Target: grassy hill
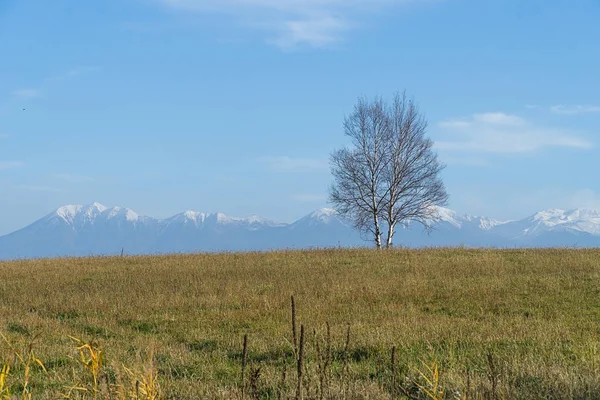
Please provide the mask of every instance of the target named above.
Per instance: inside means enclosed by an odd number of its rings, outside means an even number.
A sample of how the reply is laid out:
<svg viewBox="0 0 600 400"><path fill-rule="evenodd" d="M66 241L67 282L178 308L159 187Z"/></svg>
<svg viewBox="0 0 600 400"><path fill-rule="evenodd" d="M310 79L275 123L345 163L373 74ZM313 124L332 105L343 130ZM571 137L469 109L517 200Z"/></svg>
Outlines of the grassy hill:
<svg viewBox="0 0 600 400"><path fill-rule="evenodd" d="M3 389L14 395L29 391L34 399L57 399L62 394L80 398L109 398L152 398L152 389L160 391L156 398L185 399L208 398L242 398L242 386L246 398L294 398L297 390L297 364L294 353L290 299L293 295L296 303L297 343L304 325L302 398L443 398L439 392L445 391L445 398L600 398L600 250L473 250L460 249L398 250L393 251L327 250L260 253L39 260L0 263L0 364L11 365ZM103 366L81 363L78 344L86 361L102 350ZM243 385L240 376L243 358L246 363ZM45 373L32 359L40 359L46 368ZM247 351L243 352L243 336L248 335ZM157 384L147 380L157 376Z"/></svg>

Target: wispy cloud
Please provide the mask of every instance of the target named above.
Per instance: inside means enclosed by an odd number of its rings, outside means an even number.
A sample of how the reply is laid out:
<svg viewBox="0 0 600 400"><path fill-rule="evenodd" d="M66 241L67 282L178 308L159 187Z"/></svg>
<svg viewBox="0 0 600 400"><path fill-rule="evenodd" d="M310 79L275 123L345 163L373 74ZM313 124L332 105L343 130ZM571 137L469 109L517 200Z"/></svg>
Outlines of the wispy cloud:
<svg viewBox="0 0 600 400"><path fill-rule="evenodd" d="M480 157L474 157L464 156L460 157L456 156L449 156L444 154L440 156L440 161L447 165L454 166L484 167L491 165L489 161L484 158Z"/></svg>
<svg viewBox="0 0 600 400"><path fill-rule="evenodd" d="M591 189L582 189L573 193L569 201L568 206L571 208L583 208L600 210L600 194Z"/></svg>
<svg viewBox="0 0 600 400"><path fill-rule="evenodd" d="M443 121L438 124L438 126L442 128L457 129L467 128L471 126L472 123L470 121L460 120L449 120L447 121Z"/></svg>
<svg viewBox="0 0 600 400"><path fill-rule="evenodd" d="M24 190L35 192L58 192L62 191L60 189L49 186L41 185L21 185L20 188Z"/></svg>
<svg viewBox="0 0 600 400"><path fill-rule="evenodd" d="M258 161L274 171L280 171L289 172L293 171L298 172L320 171L328 168L328 162L326 159L316 158L303 158L284 156L271 156L267 157L262 157L258 159Z"/></svg>
<svg viewBox="0 0 600 400"><path fill-rule="evenodd" d="M500 112L490 112L492 113L474 114L472 118L474 123L478 123L477 122L486 124L495 125L520 126L525 125L525 121L523 118L513 115L507 114Z"/></svg>
<svg viewBox="0 0 600 400"><path fill-rule="evenodd" d="M322 194L315 194L302 193L298 194L295 194L291 196L293 200L297 201L298 202L312 202L310 203L319 202L325 202L327 198L327 196Z"/></svg>
<svg viewBox="0 0 600 400"><path fill-rule="evenodd" d="M59 85L64 84L68 81L76 78L96 73L102 71L103 67L98 65L78 65L72 67L57 74L49 77L45 79L44 84L46 86L53 85Z"/></svg>
<svg viewBox="0 0 600 400"><path fill-rule="evenodd" d="M25 163L21 161L0 161L0 170L5 170L19 168L25 166Z"/></svg>
<svg viewBox="0 0 600 400"><path fill-rule="evenodd" d="M322 16L324 17L309 19L301 19L290 21L285 21L282 25L281 31L276 38L268 41L283 49L290 49L294 48L300 44L305 43L317 48L321 48L329 46L339 41L343 32L350 29L350 23L342 19L331 16Z"/></svg>
<svg viewBox="0 0 600 400"><path fill-rule="evenodd" d="M470 128L476 125L505 126L520 126L525 125L525 121L523 118L513 115L500 112L491 112L489 113L472 114L474 115L466 118L454 119L441 122L437 125L443 128L457 129L457 130Z"/></svg>
<svg viewBox="0 0 600 400"><path fill-rule="evenodd" d="M18 98L26 100L29 99L36 98L41 96L41 91L37 89L29 88L22 88L24 89L19 89L14 91L13 94Z"/></svg>
<svg viewBox="0 0 600 400"><path fill-rule="evenodd" d="M64 76L68 77L72 77L84 75L101 71L102 67L98 65L79 65L81 66L76 66L67 71L64 75Z"/></svg>
<svg viewBox="0 0 600 400"><path fill-rule="evenodd" d="M0 161L0 170L6 170L18 168L25 166L25 163L21 161Z"/></svg>
<svg viewBox="0 0 600 400"><path fill-rule="evenodd" d="M600 113L600 106L592 105L555 105L549 109L554 113L564 115L575 115L591 113Z"/></svg>
<svg viewBox="0 0 600 400"><path fill-rule="evenodd" d="M463 151L497 153L521 153L534 151L549 147L562 147L586 149L594 147L592 143L572 132L564 130L537 126L516 115L494 112L496 113L476 114L468 118L446 121L437 124L445 134L439 136L445 138L436 143L437 148L444 151Z"/></svg>
<svg viewBox="0 0 600 400"><path fill-rule="evenodd" d="M262 30L267 36L267 41L283 49L291 49L301 45L307 45L313 47L326 47L342 40L346 32L362 24L366 16L376 14L384 9L388 10L400 5L430 1L433 0L154 0L168 7L184 11L207 14L214 13L228 15L235 21L244 21L245 27Z"/></svg>
<svg viewBox="0 0 600 400"><path fill-rule="evenodd" d="M82 76L96 72L101 71L103 67L96 65L78 65L55 75L49 76L42 80L40 84L36 85L38 87L21 88L13 91L12 93L14 97L20 100L28 100L45 96L58 86L65 84L69 80L74 79L77 77Z"/></svg>
<svg viewBox="0 0 600 400"><path fill-rule="evenodd" d="M524 107L531 110L540 110L549 111L555 114L562 115L569 115L569 116L585 114L596 113L600 113L600 105L565 105L565 104L550 106L551 107L534 104L529 104Z"/></svg>
<svg viewBox="0 0 600 400"><path fill-rule="evenodd" d="M85 183L89 183L94 181L94 179L88 176L80 174L68 173L56 173L51 175L52 178L62 181L70 183L80 184Z"/></svg>

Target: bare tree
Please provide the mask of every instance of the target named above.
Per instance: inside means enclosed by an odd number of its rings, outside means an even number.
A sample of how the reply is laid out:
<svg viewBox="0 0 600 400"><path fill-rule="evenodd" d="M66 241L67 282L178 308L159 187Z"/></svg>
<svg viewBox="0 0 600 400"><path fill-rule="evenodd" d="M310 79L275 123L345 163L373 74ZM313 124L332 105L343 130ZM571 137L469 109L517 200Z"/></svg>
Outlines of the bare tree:
<svg viewBox="0 0 600 400"><path fill-rule="evenodd" d="M332 153L330 160L331 168L335 181L330 190L330 198L339 213L351 218L357 228L363 232L372 233L377 249L382 247L380 219L385 199L380 195L384 190L384 174L386 167L386 148L388 140L388 118L386 118L383 100L377 100L370 102L363 98L358 101L353 113L344 120L344 133L350 140L352 148L342 148Z"/></svg>
<svg viewBox="0 0 600 400"><path fill-rule="evenodd" d="M421 113L413 100L408 100L405 92L401 95L396 93L392 106L388 111L389 127L386 167L384 173L384 178L386 190L384 194L385 202L382 218L387 226L386 247L391 247L396 226L401 223L415 222L422 224L428 231L437 215L437 207L447 204L448 196L440 174L444 167L437 159L437 155L433 150L433 141L426 137L427 121Z"/></svg>
<svg viewBox="0 0 600 400"><path fill-rule="evenodd" d="M372 234L377 248L382 248L382 226L387 227L386 248L392 247L395 230L398 225L417 222L429 229L436 215L436 207L446 204L448 196L439 174L444 166L438 162L436 153L432 150L433 142L425 136L427 122L412 99L407 101L405 93L396 95L391 107L379 98L370 102L365 99L359 99L354 111L344 122L344 131L351 141L351 147L340 149L332 153L330 162L334 181L330 191L330 201L340 214L350 219L361 232Z"/></svg>

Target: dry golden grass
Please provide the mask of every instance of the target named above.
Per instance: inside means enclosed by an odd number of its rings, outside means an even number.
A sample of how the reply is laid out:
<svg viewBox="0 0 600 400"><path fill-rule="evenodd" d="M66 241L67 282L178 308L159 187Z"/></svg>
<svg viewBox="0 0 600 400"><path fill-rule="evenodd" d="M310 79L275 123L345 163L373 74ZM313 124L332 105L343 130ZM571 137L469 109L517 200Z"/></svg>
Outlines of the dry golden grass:
<svg viewBox="0 0 600 400"><path fill-rule="evenodd" d="M123 398L148 398L139 390L147 379L163 398L182 399L209 398L240 398L243 335L249 334L244 396L270 398L294 396L297 391L289 296L295 296L297 321L306 328L303 398L320 398L323 381L323 398L401 398L406 393L415 398L427 398L427 392L445 393L446 398L600 398L600 250L489 250L437 249L380 251L358 250L324 250L260 253L39 260L0 263L0 331L11 345L23 349L35 338L32 348L48 370L32 367L27 386L34 399L56 399L72 385L97 386L97 398L103 398L102 385L129 387ZM22 368L14 359L14 349L0 342L0 368L4 363L13 365L6 382L12 393L21 393ZM97 377L82 361L77 347L85 344L102 351L103 364ZM325 363L326 323L331 324L331 363ZM344 352L348 323L351 331L348 352ZM395 366L391 367L391 349L395 346ZM69 336L84 340L78 346ZM152 351L154 363L145 364ZM288 372L282 380L283 364Z"/></svg>

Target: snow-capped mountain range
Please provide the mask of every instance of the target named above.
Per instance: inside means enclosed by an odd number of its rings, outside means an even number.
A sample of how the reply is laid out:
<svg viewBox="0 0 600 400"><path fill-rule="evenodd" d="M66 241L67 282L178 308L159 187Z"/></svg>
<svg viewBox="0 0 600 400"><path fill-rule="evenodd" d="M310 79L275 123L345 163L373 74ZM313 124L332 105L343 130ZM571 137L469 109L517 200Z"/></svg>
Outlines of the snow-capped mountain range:
<svg viewBox="0 0 600 400"><path fill-rule="evenodd" d="M105 255L119 254L122 250L127 254L159 254L179 252L216 251L239 251L348 246L371 246L371 242L366 240L332 209L320 209L292 223L279 223L256 216L238 218L219 213L214 214L187 211L166 219L158 219L139 215L130 209L118 207L107 208L97 202L87 206L71 205L62 207L24 228L0 238L0 259L9 259L68 256ZM463 245L470 247L600 247L600 211L584 209L566 210L552 209L542 211L522 220L498 221L489 218L463 215L446 208L439 208L433 232L426 233L420 225L411 224L398 228L394 240L396 246L422 247Z"/></svg>

